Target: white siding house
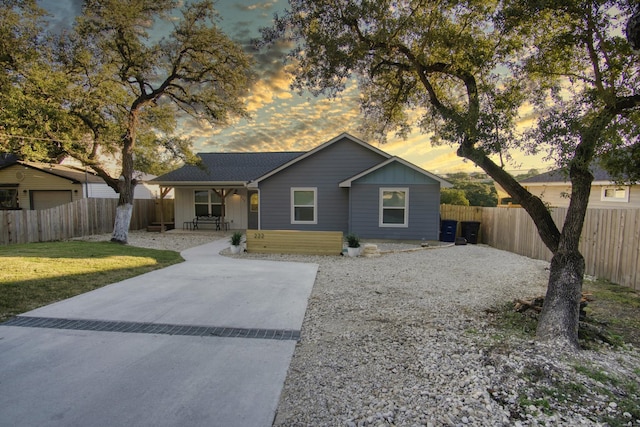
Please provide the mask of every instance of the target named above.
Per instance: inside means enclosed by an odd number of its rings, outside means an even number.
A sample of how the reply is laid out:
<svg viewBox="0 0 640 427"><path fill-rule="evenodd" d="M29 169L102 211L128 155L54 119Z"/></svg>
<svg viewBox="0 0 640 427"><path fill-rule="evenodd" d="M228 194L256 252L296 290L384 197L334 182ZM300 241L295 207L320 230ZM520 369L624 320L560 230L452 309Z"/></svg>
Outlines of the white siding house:
<svg viewBox="0 0 640 427"><path fill-rule="evenodd" d="M603 169L594 166L592 170L594 178L591 188L589 203L589 208L640 208L640 185L620 185L615 183L610 175ZM571 191L571 184L567 176L559 170L555 170L526 179L520 183L529 191L540 198L551 207L569 207Z"/></svg>

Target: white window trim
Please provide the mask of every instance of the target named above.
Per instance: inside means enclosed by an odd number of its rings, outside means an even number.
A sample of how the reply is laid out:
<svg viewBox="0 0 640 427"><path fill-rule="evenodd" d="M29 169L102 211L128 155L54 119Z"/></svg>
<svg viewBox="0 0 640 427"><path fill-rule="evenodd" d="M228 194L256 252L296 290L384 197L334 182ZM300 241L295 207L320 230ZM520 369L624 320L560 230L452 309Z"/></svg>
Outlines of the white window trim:
<svg viewBox="0 0 640 427"><path fill-rule="evenodd" d="M379 187L379 227L400 228L409 228L409 223L408 219L409 217L409 188L385 187ZM404 220L404 223L400 224L389 224L383 223L383 212L384 214L383 198L384 192L388 192L391 191L398 191L405 192Z"/></svg>
<svg viewBox="0 0 640 427"><path fill-rule="evenodd" d="M601 190L601 201L605 202L624 203L629 203L630 187L628 186L603 186ZM625 193L625 197L621 198L609 197L606 196L606 190L610 190L613 189L613 190L620 189L624 189Z"/></svg>
<svg viewBox="0 0 640 427"><path fill-rule="evenodd" d="M194 205L194 211L196 210L195 207L197 205L205 205L205 202L197 202L195 196L197 192L202 192L207 191L207 203L206 201L208 215L212 215L212 208L215 204L215 206L220 206L220 209L222 209L222 200L218 203L213 203L213 190L209 189L193 189Z"/></svg>
<svg viewBox="0 0 640 427"><path fill-rule="evenodd" d="M291 217L291 224L301 224L312 225L317 224L318 213L317 196L317 187L292 187L290 193ZM295 216L294 193L297 191L312 191L314 196L313 205L314 210L313 211L314 217L312 221L295 221Z"/></svg>

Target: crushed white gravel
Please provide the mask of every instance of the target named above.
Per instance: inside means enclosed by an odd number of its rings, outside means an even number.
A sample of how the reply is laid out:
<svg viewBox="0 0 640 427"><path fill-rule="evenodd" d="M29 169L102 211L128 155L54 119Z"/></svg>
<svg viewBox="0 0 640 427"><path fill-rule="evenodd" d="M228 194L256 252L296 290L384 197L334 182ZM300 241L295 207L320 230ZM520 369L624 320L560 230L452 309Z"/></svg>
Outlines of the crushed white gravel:
<svg viewBox="0 0 640 427"><path fill-rule="evenodd" d="M420 249L416 245L377 243L380 250L389 252L377 257L361 257L242 254L238 257L318 263L319 268L302 327L302 338L297 346L280 399L274 426L545 426L607 425L607 417L625 421L625 425L640 426L637 408L626 408L619 386L622 382L640 383L640 352L632 347L624 349L603 348L571 356L536 343L526 336L506 331L495 324L494 309L516 299L544 294L548 275L548 263L480 245L452 246ZM178 251L224 237L226 233L175 233L131 232L129 240L130 245ZM600 372L613 379L609 382L588 372ZM89 239L102 241L110 236L101 235Z"/></svg>

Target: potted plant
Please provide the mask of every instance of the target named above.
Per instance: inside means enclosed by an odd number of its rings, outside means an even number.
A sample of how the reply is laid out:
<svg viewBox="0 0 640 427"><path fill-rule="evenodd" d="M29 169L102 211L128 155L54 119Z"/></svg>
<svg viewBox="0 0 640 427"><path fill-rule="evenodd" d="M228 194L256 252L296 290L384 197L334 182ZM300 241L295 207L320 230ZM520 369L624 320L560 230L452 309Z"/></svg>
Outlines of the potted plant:
<svg viewBox="0 0 640 427"><path fill-rule="evenodd" d="M345 239L347 243L347 251L349 256L352 257L358 256L360 251L360 242L359 238L356 234L352 233L350 233L345 236Z"/></svg>
<svg viewBox="0 0 640 427"><path fill-rule="evenodd" d="M232 254L237 254L241 252L243 235L241 232L237 231L231 235L230 240L231 247L230 248Z"/></svg>

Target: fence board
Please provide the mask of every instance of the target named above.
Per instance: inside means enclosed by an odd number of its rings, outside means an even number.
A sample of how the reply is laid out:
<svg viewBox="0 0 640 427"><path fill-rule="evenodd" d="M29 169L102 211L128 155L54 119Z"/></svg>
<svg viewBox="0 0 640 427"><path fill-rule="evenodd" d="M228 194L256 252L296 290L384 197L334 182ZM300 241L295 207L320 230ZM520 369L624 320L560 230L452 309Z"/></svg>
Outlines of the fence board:
<svg viewBox="0 0 640 427"><path fill-rule="evenodd" d="M0 210L0 244L4 245L35 242L54 241L84 236L112 232L114 223L117 199L98 199L90 198L80 200L64 205L45 210ZM135 200L130 230L143 229L156 220L156 201L151 199ZM169 199L163 202L165 209L173 211L173 200Z"/></svg>

